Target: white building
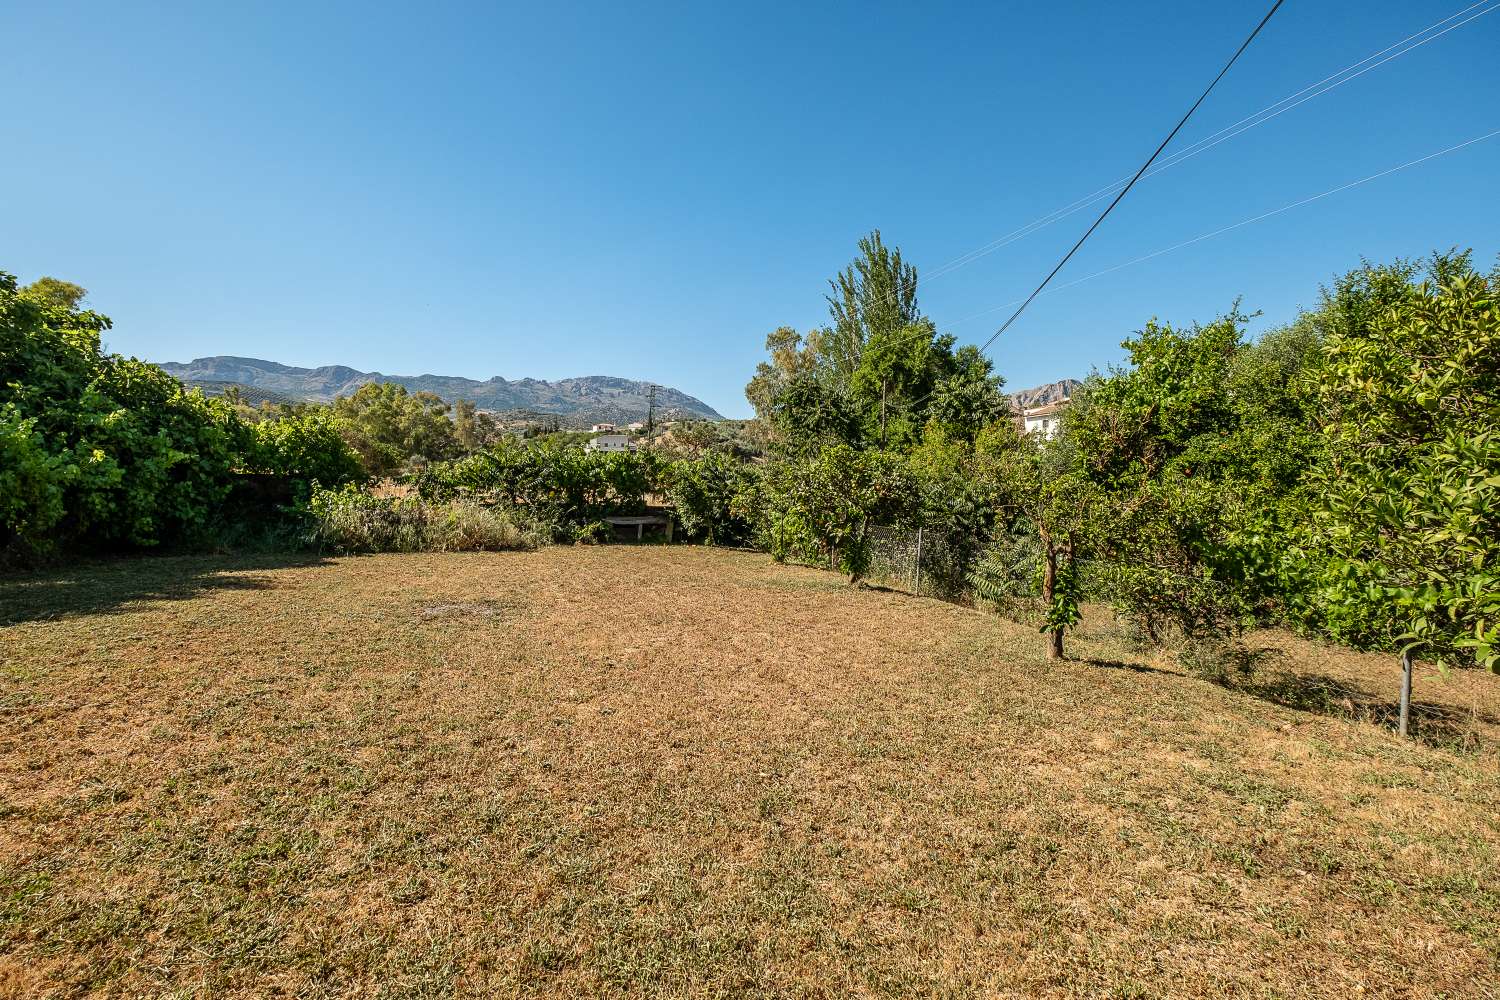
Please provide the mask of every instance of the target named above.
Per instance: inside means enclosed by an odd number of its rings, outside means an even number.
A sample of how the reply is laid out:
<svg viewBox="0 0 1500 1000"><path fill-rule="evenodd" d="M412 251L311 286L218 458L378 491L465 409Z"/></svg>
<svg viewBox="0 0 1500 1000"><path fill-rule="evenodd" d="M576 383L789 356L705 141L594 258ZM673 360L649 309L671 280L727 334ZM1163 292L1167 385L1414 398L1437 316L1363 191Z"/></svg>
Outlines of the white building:
<svg viewBox="0 0 1500 1000"><path fill-rule="evenodd" d="M591 426L591 433L604 433L615 432L617 429L613 423L599 423Z"/></svg>
<svg viewBox="0 0 1500 1000"><path fill-rule="evenodd" d="M1045 439L1055 438L1060 431L1062 413L1069 403L1069 399L1065 397L1054 402L1037 407L1028 408L1023 411L1024 432L1038 434Z"/></svg>
<svg viewBox="0 0 1500 1000"><path fill-rule="evenodd" d="M586 450L602 452L625 452L635 450L635 444L628 434L615 432L613 433L597 433L586 445Z"/></svg>
<svg viewBox="0 0 1500 1000"><path fill-rule="evenodd" d="M628 424L626 429L633 432L641 431L645 429L645 423L638 421Z"/></svg>

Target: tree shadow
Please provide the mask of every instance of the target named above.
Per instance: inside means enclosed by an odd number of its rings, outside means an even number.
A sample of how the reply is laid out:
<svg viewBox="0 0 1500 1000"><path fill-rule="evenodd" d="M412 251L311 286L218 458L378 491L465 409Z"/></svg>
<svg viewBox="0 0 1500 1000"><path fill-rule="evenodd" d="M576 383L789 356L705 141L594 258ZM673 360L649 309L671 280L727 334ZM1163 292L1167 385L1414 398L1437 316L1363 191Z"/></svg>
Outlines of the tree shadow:
<svg viewBox="0 0 1500 1000"><path fill-rule="evenodd" d="M1077 659L1076 662L1103 669L1120 670L1144 674L1155 674L1179 677L1183 675L1179 672L1139 663L1090 657Z"/></svg>
<svg viewBox="0 0 1500 1000"><path fill-rule="evenodd" d="M1313 714L1346 719L1394 729L1399 721L1399 703L1393 699L1380 697L1346 680L1321 673L1304 674L1280 671L1269 676L1231 679L1222 682L1224 687L1282 707ZM1500 720L1491 715L1453 705L1414 700L1410 707L1409 733L1413 739L1426 745L1448 749L1475 749L1479 743L1478 724L1498 725Z"/></svg>
<svg viewBox="0 0 1500 1000"><path fill-rule="evenodd" d="M172 555L128 556L82 560L63 568L0 575L0 627L28 622L92 616L133 613L142 602L185 600L212 590L271 590L274 581L256 571L316 566L328 562L324 556L307 553L258 553L243 555Z"/></svg>

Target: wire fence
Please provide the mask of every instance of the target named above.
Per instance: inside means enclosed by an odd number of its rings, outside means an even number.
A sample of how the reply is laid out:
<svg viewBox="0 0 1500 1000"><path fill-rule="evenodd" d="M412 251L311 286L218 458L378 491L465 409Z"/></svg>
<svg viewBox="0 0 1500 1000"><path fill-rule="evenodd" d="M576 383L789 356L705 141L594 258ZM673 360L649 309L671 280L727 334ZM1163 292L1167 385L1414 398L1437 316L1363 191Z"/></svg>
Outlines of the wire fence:
<svg viewBox="0 0 1500 1000"><path fill-rule="evenodd" d="M961 599L969 592L967 573L972 568L974 540L971 536L932 528L913 528L875 527L871 533L871 564L866 577L873 582L919 595L951 600Z"/></svg>

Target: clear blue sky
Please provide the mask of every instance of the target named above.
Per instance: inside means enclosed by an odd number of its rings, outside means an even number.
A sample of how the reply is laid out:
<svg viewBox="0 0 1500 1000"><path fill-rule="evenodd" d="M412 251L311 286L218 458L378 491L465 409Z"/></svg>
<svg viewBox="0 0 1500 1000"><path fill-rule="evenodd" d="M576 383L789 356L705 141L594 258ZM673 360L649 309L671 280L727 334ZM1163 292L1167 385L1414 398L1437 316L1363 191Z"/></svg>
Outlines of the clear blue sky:
<svg viewBox="0 0 1500 1000"><path fill-rule="evenodd" d="M309 366L336 363L389 373L555 378L599 373L656 380L698 395L730 416L748 413L742 391L771 328L822 324L826 282L875 226L925 272L1133 171L1263 13L1266 3L1146 0L1136 3L726 5L542 4L203 4L23 3L7 10L0 90L8 96L0 162L0 267L28 280L47 273L86 285L92 305L115 318L110 347L157 362L232 353ZM1461 244L1490 262L1500 248L1500 137L1370 184L1040 299L991 352L1013 388L1085 373L1119 358L1118 342L1148 319L1207 320L1240 296L1269 323L1290 319L1331 275L1357 263ZM1077 278L1500 128L1500 12L1483 17L1138 186L1058 279ZM1468 0L1289 1L1172 148L1205 136L1466 6ZM965 342L982 341L1080 233L1090 217L1082 213L921 286L923 310Z"/></svg>

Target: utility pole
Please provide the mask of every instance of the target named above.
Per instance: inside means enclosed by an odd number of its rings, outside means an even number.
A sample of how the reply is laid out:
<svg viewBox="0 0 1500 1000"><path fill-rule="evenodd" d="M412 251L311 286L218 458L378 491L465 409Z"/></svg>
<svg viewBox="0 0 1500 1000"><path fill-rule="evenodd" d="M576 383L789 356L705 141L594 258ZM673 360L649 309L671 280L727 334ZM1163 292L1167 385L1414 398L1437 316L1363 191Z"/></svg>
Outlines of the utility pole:
<svg viewBox="0 0 1500 1000"><path fill-rule="evenodd" d="M653 384L649 386L648 395L647 445L648 449L650 447L654 436L654 417L656 405L657 386Z"/></svg>

